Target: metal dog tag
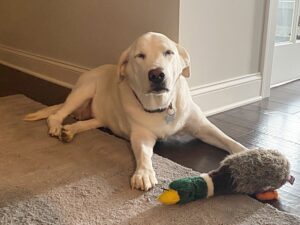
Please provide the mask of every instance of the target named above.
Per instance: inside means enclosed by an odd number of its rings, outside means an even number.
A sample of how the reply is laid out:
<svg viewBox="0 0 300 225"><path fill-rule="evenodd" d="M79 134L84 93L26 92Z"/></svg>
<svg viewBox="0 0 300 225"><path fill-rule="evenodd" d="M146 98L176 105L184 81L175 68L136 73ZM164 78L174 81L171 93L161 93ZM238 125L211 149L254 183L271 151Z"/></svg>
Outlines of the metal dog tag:
<svg viewBox="0 0 300 225"><path fill-rule="evenodd" d="M165 120L167 124L171 123L175 118L176 112L175 114L175 110L171 107L173 106L171 104L170 106L167 110L167 115L165 116Z"/></svg>

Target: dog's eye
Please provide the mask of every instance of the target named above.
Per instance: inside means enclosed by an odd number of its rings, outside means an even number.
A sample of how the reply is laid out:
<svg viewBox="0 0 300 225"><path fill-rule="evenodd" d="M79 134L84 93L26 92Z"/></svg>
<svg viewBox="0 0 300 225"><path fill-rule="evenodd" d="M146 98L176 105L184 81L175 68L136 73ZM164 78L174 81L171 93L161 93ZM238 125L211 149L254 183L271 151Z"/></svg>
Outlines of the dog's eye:
<svg viewBox="0 0 300 225"><path fill-rule="evenodd" d="M135 58L138 58L145 59L146 55L144 53L140 53L136 55Z"/></svg>
<svg viewBox="0 0 300 225"><path fill-rule="evenodd" d="M172 55L175 53L171 50L167 50L163 53L165 56Z"/></svg>

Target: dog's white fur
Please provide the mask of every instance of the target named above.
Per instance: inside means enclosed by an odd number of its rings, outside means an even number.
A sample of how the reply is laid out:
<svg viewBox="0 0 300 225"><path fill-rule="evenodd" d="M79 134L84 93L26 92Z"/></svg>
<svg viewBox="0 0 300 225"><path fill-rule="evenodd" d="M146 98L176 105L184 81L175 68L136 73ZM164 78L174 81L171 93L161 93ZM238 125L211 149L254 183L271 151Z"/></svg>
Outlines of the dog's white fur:
<svg viewBox="0 0 300 225"><path fill-rule="evenodd" d="M108 127L117 135L130 140L136 161L136 170L131 179L132 188L148 190L154 186L157 182L151 159L155 143L158 138L164 138L182 131L187 132L203 141L232 153L240 152L247 149L226 135L211 123L207 119L201 110L192 100L186 80L190 75L190 59L186 50L162 34L150 32L141 36L125 51L121 55L118 65L104 65L83 74L63 104L46 108L26 116L24 120L35 120L47 118L50 135L57 137L66 142L71 141L75 134L91 129L102 127ZM167 91L156 92L151 90L151 85L148 78L148 71L160 67L165 74ZM167 111L151 113L145 111L170 107L171 102L176 113L173 121L167 123L165 119ZM62 123L66 116L75 112L80 121L70 125L63 126Z"/></svg>

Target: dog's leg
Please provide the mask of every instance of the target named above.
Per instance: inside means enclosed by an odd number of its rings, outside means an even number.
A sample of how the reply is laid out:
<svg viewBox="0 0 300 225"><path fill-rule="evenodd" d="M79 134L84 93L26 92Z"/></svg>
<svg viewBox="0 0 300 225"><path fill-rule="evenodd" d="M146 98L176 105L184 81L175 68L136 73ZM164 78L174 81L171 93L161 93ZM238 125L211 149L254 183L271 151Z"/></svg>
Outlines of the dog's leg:
<svg viewBox="0 0 300 225"><path fill-rule="evenodd" d="M56 136L57 138L60 134L62 126L62 123L66 116L67 116L82 105L85 101L93 97L95 92L95 84L86 84L73 89L72 91L69 95L61 108L54 114L49 116L47 120L47 121L49 128L49 134L52 136Z"/></svg>
<svg viewBox="0 0 300 225"><path fill-rule="evenodd" d="M72 141L73 137L78 133L92 129L95 129L103 125L103 124L96 119L89 119L91 120L79 121L72 124L66 125L62 127L61 133L59 137L60 140L64 142L68 142Z"/></svg>
<svg viewBox="0 0 300 225"><path fill-rule="evenodd" d="M154 147L156 140L153 134L146 130L142 129L138 129L133 131L131 135L131 145L135 156L136 162L136 170L131 179L131 188L139 189L147 191L158 183L156 177L152 164L153 147Z"/></svg>
<svg viewBox="0 0 300 225"><path fill-rule="evenodd" d="M197 105L194 105L189 119L188 120L187 126L187 130L194 136L207 143L215 146L219 148L227 151L232 154L246 150L248 149L242 145L231 138L224 133L208 120L203 114L200 109Z"/></svg>

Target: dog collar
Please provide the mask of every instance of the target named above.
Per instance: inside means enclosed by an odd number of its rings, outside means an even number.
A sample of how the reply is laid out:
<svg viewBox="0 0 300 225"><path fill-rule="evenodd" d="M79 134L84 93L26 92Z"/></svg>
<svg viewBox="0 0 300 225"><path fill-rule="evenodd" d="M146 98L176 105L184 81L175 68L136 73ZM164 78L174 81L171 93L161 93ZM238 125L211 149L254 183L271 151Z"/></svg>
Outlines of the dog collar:
<svg viewBox="0 0 300 225"><path fill-rule="evenodd" d="M140 104L145 112L150 113L161 113L166 111L167 113L166 117L165 115L165 120L167 124L172 122L174 119L176 114L175 110L172 105L172 100L170 103L168 107L155 109L154 110L150 110L145 108L144 107L140 100L134 91L132 89L134 96L135 96L137 100Z"/></svg>

